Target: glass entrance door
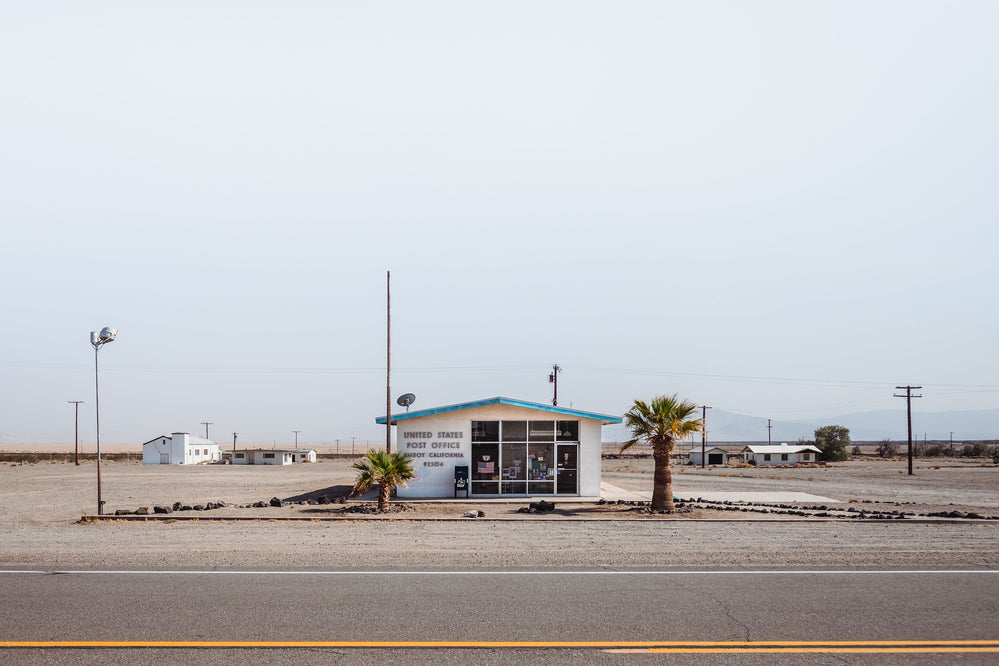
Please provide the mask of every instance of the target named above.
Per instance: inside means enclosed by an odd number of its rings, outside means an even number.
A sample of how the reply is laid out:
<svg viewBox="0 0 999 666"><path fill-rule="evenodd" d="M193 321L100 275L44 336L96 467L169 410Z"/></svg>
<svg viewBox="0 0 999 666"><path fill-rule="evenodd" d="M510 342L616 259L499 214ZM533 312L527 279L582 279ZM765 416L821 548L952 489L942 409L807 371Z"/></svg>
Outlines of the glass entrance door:
<svg viewBox="0 0 999 666"><path fill-rule="evenodd" d="M558 444L556 454L556 494L563 495L578 495L578 444Z"/></svg>

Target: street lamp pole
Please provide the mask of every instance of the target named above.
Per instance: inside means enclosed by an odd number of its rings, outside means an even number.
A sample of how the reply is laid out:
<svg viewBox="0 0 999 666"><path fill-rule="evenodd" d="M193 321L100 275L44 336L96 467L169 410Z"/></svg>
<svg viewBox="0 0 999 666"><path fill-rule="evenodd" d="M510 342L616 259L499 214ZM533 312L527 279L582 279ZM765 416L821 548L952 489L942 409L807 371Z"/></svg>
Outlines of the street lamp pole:
<svg viewBox="0 0 999 666"><path fill-rule="evenodd" d="M90 335L90 340L95 352L95 397L96 419L97 465L97 485L98 515L103 515L104 502L102 498L101 469L100 426L99 391L99 377L98 354L100 348L105 344L114 340L118 330L108 327L104 327L99 333L92 331Z"/></svg>

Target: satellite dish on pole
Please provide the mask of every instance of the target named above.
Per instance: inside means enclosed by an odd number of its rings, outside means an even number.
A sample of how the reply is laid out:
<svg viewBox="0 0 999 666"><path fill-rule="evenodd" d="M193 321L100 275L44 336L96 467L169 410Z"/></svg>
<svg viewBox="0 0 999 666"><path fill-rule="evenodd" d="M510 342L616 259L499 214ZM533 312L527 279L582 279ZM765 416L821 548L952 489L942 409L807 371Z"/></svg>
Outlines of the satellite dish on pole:
<svg viewBox="0 0 999 666"><path fill-rule="evenodd" d="M416 398L415 394L410 393L406 393L401 396L397 399L397 404L406 408L408 413L409 406L415 402Z"/></svg>

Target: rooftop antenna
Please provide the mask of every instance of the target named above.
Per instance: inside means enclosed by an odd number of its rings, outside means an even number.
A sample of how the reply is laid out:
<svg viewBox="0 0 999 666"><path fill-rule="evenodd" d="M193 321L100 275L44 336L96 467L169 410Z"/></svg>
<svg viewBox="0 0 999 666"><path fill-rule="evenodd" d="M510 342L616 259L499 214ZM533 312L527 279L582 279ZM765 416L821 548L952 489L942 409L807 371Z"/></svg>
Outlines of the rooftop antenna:
<svg viewBox="0 0 999 666"><path fill-rule="evenodd" d="M558 375L562 370L557 364L553 364L552 371L549 376L549 382L554 384L553 394L553 398L552 402L553 406L557 406L557 379Z"/></svg>
<svg viewBox="0 0 999 666"><path fill-rule="evenodd" d="M415 394L411 393L407 393L400 396L397 400L397 404L406 408L407 414L409 410L409 406L415 402L416 398Z"/></svg>

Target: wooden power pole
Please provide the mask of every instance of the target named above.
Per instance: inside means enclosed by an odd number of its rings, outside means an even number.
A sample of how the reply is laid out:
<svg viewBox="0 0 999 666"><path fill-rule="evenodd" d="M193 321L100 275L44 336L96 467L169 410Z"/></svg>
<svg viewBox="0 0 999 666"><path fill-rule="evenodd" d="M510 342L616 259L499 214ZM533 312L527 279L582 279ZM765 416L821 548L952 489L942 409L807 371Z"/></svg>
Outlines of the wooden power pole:
<svg viewBox="0 0 999 666"><path fill-rule="evenodd" d="M907 391L904 395L896 394L892 397L902 397L906 398L907 404L907 431L908 435L907 439L908 445L907 453L908 461L908 475L913 475L913 461L912 438L911 398L919 398L923 396L919 395L912 395L912 390L921 389L921 386L896 386L897 390L903 390Z"/></svg>
<svg viewBox="0 0 999 666"><path fill-rule="evenodd" d="M702 462L701 467L705 469L706 463L705 457L706 455L706 410L713 407L702 405L702 444L702 456L701 460Z"/></svg>
<svg viewBox="0 0 999 666"><path fill-rule="evenodd" d="M80 466L79 457L78 430L78 424L79 404L83 404L83 401L68 401L69 404L75 404L75 450L74 457L76 466Z"/></svg>

